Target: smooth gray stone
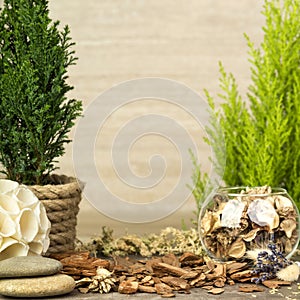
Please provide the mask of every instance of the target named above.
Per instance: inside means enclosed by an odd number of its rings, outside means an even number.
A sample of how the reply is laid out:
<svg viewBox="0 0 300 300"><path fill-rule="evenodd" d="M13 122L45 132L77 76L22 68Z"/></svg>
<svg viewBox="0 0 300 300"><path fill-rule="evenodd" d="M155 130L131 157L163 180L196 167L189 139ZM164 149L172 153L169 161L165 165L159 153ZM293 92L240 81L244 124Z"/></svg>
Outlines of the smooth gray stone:
<svg viewBox="0 0 300 300"><path fill-rule="evenodd" d="M71 292L75 287L75 283L74 279L70 276L63 274L54 274L56 275L38 277L16 278L0 279L0 294L5 296L14 297L33 298L53 296L66 294Z"/></svg>
<svg viewBox="0 0 300 300"><path fill-rule="evenodd" d="M62 264L58 261L53 259L40 256L18 256L20 257L15 257L7 259L0 261L0 278L10 278L23 277L42 276L55 274L59 272L62 268Z"/></svg>

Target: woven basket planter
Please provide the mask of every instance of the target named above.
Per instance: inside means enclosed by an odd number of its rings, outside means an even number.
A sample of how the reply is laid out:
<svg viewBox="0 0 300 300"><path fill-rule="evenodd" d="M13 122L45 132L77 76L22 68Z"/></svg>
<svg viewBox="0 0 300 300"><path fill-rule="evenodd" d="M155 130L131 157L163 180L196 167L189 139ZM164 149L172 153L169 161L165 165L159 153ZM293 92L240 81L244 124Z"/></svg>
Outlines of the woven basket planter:
<svg viewBox="0 0 300 300"><path fill-rule="evenodd" d="M62 175L51 175L50 180L51 183L43 186L38 185L28 186L43 204L46 210L48 218L51 223L51 230L49 235L50 241L50 245L46 255L53 253L69 252L74 250L75 246L76 235L77 215L79 211L79 204L81 200L81 196L82 186L75 178Z"/></svg>

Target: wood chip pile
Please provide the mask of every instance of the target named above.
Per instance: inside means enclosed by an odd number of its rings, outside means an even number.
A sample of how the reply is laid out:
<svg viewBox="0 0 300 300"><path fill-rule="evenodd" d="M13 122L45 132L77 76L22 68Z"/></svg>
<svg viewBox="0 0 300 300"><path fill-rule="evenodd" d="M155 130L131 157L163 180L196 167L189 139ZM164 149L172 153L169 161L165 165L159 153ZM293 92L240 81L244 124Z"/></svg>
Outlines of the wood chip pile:
<svg viewBox="0 0 300 300"><path fill-rule="evenodd" d="M185 253L180 257L170 254L160 257L144 258L114 257L110 259L104 259L91 257L88 251L83 253L63 254L54 254L50 257L60 260L63 265L62 273L70 275L76 280L78 290L83 293L93 292L106 293L112 291L118 292L122 294L132 294L140 292L145 293L155 293L160 295L164 298L175 297L177 293L190 293L191 288L202 288L213 294L220 294L224 292L227 285L234 285L239 283L238 290L245 293L254 292L263 292L266 288L277 288L281 285L291 285L291 282L287 282L276 280L267 280L263 283L265 287L251 283L251 278L255 277L252 273L250 265L246 262L239 262L233 261L225 263L216 262L200 256L190 253Z"/></svg>

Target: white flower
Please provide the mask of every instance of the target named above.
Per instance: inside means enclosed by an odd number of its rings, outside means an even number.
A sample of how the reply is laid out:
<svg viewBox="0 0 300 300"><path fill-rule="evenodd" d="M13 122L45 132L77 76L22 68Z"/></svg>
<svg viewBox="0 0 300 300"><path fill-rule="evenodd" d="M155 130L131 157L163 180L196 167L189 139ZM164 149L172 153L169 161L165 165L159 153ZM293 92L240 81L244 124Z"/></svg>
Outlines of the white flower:
<svg viewBox="0 0 300 300"><path fill-rule="evenodd" d="M32 191L25 186L13 181L4 179L0 179L0 260L15 256L38 255L46 252L49 246L49 235L51 224L47 217L45 208Z"/></svg>

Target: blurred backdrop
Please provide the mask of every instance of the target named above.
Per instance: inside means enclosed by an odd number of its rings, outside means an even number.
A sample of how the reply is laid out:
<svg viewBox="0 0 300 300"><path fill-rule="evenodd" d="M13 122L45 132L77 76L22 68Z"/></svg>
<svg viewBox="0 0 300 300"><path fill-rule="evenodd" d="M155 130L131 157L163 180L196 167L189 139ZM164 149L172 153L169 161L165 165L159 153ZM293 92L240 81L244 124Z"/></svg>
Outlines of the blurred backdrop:
<svg viewBox="0 0 300 300"><path fill-rule="evenodd" d="M227 71L233 73L237 78L241 93L245 95L250 79L247 46L243 34L247 33L257 45L262 39L263 17L261 13L263 0L226 0L162 0L49 0L50 15L53 20L60 20L61 26L70 25L72 39L77 44L74 48L79 59L76 66L69 68L69 82L76 88L68 95L73 98L82 99L85 108L104 91L121 82L137 78L152 77L169 78L183 83L197 92L205 99L203 89L208 89L214 96L220 91L218 87L218 62L222 61ZM95 143L95 150L97 154L97 167L108 181L111 192L131 201L140 201L137 191L129 191L111 169L111 163L108 159L111 149L105 144L120 127L130 119L142 113L161 110L166 111L187 130L199 148L199 157L204 171L209 170L209 148L202 140L202 132L188 114L177 107L164 107L164 103L154 100L149 104L141 102L133 106L122 108L110 117L107 124ZM183 218L189 226L195 207L192 196L188 201L178 210L169 216L155 222L140 224L130 224L111 219L95 209L85 197L82 201L78 218L78 237L83 240L100 232L102 226L110 226L116 234L157 232L167 226L180 227ZM154 136L141 143L136 143L130 161L134 172L139 176L146 176L149 172L148 158L158 149L162 150L168 166L172 167L178 159L176 150L160 137ZM66 147L66 155L59 160L60 173L76 176L72 154L72 143ZM165 174L165 190L175 184L180 171L175 168ZM143 197L143 202L154 201L164 185L159 190L149 195L149 199ZM70 135L74 137L75 128ZM105 200L98 196L105 205Z"/></svg>

